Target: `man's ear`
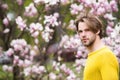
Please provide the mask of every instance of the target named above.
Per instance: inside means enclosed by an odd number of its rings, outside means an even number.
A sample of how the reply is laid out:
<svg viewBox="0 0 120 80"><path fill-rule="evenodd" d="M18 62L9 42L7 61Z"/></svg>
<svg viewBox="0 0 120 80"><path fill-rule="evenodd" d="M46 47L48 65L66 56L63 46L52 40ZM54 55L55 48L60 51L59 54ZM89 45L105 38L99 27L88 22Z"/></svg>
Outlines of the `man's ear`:
<svg viewBox="0 0 120 80"><path fill-rule="evenodd" d="M99 30L96 32L97 36L100 32L100 30Z"/></svg>

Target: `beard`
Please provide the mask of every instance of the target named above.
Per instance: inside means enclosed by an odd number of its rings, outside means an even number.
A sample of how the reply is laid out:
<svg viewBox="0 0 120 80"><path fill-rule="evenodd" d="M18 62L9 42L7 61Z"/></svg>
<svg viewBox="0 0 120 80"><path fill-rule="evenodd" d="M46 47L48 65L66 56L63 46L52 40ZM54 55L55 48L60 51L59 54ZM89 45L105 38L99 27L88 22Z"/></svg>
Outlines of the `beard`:
<svg viewBox="0 0 120 80"><path fill-rule="evenodd" d="M85 47L89 47L93 45L95 41L96 37L97 36L93 36L93 37L87 39L86 41L82 40L82 42Z"/></svg>

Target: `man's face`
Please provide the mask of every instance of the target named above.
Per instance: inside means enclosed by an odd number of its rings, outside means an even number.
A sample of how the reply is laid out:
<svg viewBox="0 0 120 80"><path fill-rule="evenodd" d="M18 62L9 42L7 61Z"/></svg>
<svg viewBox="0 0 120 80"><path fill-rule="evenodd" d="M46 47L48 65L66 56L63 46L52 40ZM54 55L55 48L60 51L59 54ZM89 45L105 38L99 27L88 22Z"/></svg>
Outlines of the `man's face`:
<svg viewBox="0 0 120 80"><path fill-rule="evenodd" d="M92 31L91 31L85 22L79 22L78 27L78 34L83 44L83 45L87 47L92 46L92 45L94 42L96 38L96 34Z"/></svg>

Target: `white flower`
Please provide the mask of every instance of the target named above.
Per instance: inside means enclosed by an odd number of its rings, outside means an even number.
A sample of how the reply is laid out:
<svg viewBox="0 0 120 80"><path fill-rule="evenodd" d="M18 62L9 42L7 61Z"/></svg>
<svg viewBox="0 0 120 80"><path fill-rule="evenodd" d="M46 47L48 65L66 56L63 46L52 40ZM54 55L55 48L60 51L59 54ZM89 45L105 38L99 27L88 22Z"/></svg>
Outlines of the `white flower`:
<svg viewBox="0 0 120 80"><path fill-rule="evenodd" d="M2 32L5 33L9 33L11 31L9 30L11 29L7 28Z"/></svg>
<svg viewBox="0 0 120 80"><path fill-rule="evenodd" d="M25 13L24 13L26 16L33 17L37 14L37 10L32 2L31 4L30 2L30 5L26 7L25 8Z"/></svg>
<svg viewBox="0 0 120 80"><path fill-rule="evenodd" d="M24 72L25 76L27 76L31 75L31 71L32 71L31 67L26 67L28 68L24 68Z"/></svg>
<svg viewBox="0 0 120 80"><path fill-rule="evenodd" d="M56 80L57 77L52 71L49 75L50 79L55 80Z"/></svg>
<svg viewBox="0 0 120 80"><path fill-rule="evenodd" d="M18 29L19 27L22 32L24 28L26 28L25 20L24 22L21 16L18 16L16 19L16 24L18 24Z"/></svg>

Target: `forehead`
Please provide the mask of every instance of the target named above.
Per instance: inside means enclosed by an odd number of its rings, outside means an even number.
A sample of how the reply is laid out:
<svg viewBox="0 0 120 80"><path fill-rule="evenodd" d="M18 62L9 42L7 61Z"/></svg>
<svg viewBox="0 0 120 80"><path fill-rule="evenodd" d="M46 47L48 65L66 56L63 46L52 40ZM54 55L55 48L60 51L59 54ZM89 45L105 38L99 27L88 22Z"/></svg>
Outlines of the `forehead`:
<svg viewBox="0 0 120 80"><path fill-rule="evenodd" d="M78 30L80 30L89 29L88 25L84 22L79 22L78 25Z"/></svg>

